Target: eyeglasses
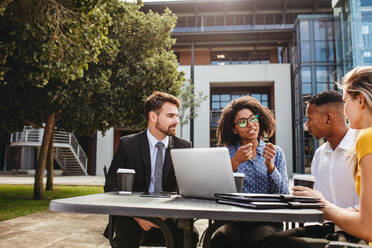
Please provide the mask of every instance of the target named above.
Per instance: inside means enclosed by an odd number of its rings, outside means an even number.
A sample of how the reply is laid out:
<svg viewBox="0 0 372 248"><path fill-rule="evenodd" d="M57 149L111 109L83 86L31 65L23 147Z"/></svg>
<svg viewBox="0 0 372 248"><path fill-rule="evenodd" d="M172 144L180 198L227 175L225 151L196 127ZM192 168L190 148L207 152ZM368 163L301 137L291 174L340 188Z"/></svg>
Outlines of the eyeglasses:
<svg viewBox="0 0 372 248"><path fill-rule="evenodd" d="M259 120L259 116L258 114L254 114L252 115L247 118L243 118L237 119L239 120L235 123L234 124L239 126L240 128L244 128L248 126L248 122L252 123L253 124L257 123Z"/></svg>

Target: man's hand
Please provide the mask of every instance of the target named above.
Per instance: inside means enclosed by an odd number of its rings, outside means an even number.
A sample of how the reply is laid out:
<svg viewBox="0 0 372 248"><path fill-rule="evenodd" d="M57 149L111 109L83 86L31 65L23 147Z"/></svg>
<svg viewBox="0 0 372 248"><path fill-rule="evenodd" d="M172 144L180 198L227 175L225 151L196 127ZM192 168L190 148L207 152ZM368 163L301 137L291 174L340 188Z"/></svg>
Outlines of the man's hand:
<svg viewBox="0 0 372 248"><path fill-rule="evenodd" d="M140 218L134 217L134 219L140 226L144 231L147 231L154 227L155 228L159 228L158 226L151 222Z"/></svg>
<svg viewBox="0 0 372 248"><path fill-rule="evenodd" d="M273 173L272 172L275 168L274 162L274 158L276 154L276 151L274 145L271 143L267 143L264 149L263 154L263 155L265 159L265 164L267 168L269 173Z"/></svg>

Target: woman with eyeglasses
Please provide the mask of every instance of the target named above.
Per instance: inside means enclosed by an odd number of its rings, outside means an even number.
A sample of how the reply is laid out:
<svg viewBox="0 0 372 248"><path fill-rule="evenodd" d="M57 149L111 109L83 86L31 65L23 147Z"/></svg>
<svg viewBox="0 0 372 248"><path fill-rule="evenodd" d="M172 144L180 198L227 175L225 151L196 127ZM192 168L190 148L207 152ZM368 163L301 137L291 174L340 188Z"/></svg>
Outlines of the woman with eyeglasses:
<svg viewBox="0 0 372 248"><path fill-rule="evenodd" d="M245 96L232 101L222 110L222 114L217 129L217 137L220 145L226 146L229 150L233 172L244 173L245 176L243 186L243 193L289 194L287 170L284 154L280 147L263 141L263 137L270 137L274 134L276 122L272 113L269 109L261 105L258 100L250 96ZM282 229L282 223L260 223L239 222L225 225L216 232L212 240L212 247L255 247L261 239L269 235Z"/></svg>

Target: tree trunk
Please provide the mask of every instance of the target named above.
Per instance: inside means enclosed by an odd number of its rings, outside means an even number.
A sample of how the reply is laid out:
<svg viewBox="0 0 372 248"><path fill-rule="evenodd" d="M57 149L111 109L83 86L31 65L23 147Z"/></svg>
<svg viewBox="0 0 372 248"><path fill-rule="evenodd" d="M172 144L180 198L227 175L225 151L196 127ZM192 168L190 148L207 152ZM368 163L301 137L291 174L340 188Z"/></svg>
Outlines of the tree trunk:
<svg viewBox="0 0 372 248"><path fill-rule="evenodd" d="M47 157L47 173L46 190L48 191L52 191L53 189L53 176L54 158L54 151L53 147L54 139L54 134L55 128L54 130L55 125L53 125L52 132L49 144L48 152Z"/></svg>
<svg viewBox="0 0 372 248"><path fill-rule="evenodd" d="M46 165L47 155L48 151L49 143L51 140L52 133L55 121L55 113L53 113L48 116L48 120L46 125L45 128L42 142L38 159L38 163L37 163L35 172L34 191L33 199L39 200L43 198L44 189L43 188L43 175Z"/></svg>

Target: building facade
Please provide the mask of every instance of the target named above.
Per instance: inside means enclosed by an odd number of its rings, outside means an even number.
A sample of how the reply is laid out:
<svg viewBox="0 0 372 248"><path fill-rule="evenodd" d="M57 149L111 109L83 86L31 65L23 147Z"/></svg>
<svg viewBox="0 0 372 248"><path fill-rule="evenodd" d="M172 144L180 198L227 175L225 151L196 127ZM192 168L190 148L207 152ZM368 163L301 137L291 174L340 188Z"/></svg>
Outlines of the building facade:
<svg viewBox="0 0 372 248"><path fill-rule="evenodd" d="M368 0L333 0L332 3L334 9L335 31L336 50L337 68L337 77L339 81L345 73L357 66L372 65L372 1Z"/></svg>
<svg viewBox="0 0 372 248"><path fill-rule="evenodd" d="M287 160L288 174L295 172L309 172L312 154L317 145L304 127L305 117L304 112L305 100L310 96L324 90L333 89L335 68L333 37L333 12L330 0L303 1L289 0L257 0L247 1L235 0L229 1L211 0L186 1L145 2L144 11L150 10L161 13L167 7L178 16L176 27L173 32L173 36L177 41L173 48L179 60L180 67L194 83L196 92L201 91L208 95L208 100L202 104L199 117L194 120L194 137L186 136L194 141L195 146L216 146L215 133L221 110L230 101L242 95L251 95L273 111L278 124L273 142L283 148ZM184 129L184 133L191 133Z"/></svg>
<svg viewBox="0 0 372 248"><path fill-rule="evenodd" d="M309 173L313 154L322 141L314 140L305 127L306 117L306 102L310 97L323 91L336 89L334 81L341 79L346 72L355 66L372 64L372 0L366 0L189 0L178 0L144 2L143 11L151 11L162 13L166 7L178 16L177 23L172 35L176 40L173 50L177 56L180 70L184 71L187 78L194 84L196 92L202 92L209 98L201 104L198 116L191 125L184 126L183 136L193 141L194 147L211 147L217 145L216 128L223 108L232 100L244 95L251 95L257 99L274 113L278 124L275 134L271 141L281 147L285 153L289 176L294 172ZM118 128L113 128L103 136L100 132L95 139L81 144L88 156L88 174L103 175L103 165L109 166L119 142L119 137L135 131ZM18 158L30 148L21 148L26 151L14 150L14 156L7 156ZM27 167L22 160L13 160L15 167Z"/></svg>

